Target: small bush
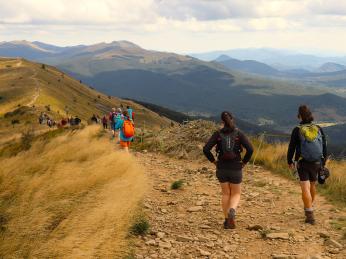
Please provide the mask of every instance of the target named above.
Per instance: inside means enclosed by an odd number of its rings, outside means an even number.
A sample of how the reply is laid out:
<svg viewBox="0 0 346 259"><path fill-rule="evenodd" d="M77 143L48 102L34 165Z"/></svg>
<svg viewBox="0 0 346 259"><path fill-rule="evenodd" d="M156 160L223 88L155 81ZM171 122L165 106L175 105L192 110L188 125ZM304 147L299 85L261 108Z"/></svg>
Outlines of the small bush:
<svg viewBox="0 0 346 259"><path fill-rule="evenodd" d="M24 151L29 150L31 147L32 142L34 138L34 136L33 131L28 130L27 132L22 133L21 140L21 144L23 152Z"/></svg>
<svg viewBox="0 0 346 259"><path fill-rule="evenodd" d="M181 189L184 183L183 180L179 180L174 182L173 182L171 186L171 189L175 190L180 189Z"/></svg>
<svg viewBox="0 0 346 259"><path fill-rule="evenodd" d="M259 232L262 238L265 239L266 239L268 234L269 234L272 232L268 229L263 229L259 230Z"/></svg>
<svg viewBox="0 0 346 259"><path fill-rule="evenodd" d="M266 182L262 181L256 181L252 184L257 187L262 187L266 186Z"/></svg>
<svg viewBox="0 0 346 259"><path fill-rule="evenodd" d="M144 215L141 215L136 218L134 223L133 224L130 229L130 233L133 235L139 236L140 235L144 235L148 233L150 226L149 222L147 219Z"/></svg>
<svg viewBox="0 0 346 259"><path fill-rule="evenodd" d="M13 119L11 122L11 123L14 127L15 124L19 124L21 122L17 119Z"/></svg>
<svg viewBox="0 0 346 259"><path fill-rule="evenodd" d="M4 232L6 230L6 226L9 220L7 216L4 214L0 214L0 232Z"/></svg>

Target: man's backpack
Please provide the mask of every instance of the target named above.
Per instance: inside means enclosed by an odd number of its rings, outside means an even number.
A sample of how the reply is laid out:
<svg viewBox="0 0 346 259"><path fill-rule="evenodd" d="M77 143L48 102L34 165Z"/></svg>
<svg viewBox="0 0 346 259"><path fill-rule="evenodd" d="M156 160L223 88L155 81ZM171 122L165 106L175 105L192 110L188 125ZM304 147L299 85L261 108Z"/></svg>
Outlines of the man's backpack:
<svg viewBox="0 0 346 259"><path fill-rule="evenodd" d="M219 134L219 140L221 144L218 151L220 160L233 160L237 158L238 154L238 153L235 149L237 140L239 139L239 132L236 128L234 131L228 134L220 131Z"/></svg>
<svg viewBox="0 0 346 259"><path fill-rule="evenodd" d="M113 112L112 115L112 122L115 123L116 123L119 116L118 117L118 113Z"/></svg>
<svg viewBox="0 0 346 259"><path fill-rule="evenodd" d="M320 129L317 125L311 124L307 125L303 125L299 126L299 133L301 145L301 156L305 161L312 162L316 162L320 161L323 157L323 137Z"/></svg>
<svg viewBox="0 0 346 259"><path fill-rule="evenodd" d="M134 137L135 132L135 128L133 122L129 120L125 120L123 124L123 128L122 128L124 136L127 138L131 138Z"/></svg>

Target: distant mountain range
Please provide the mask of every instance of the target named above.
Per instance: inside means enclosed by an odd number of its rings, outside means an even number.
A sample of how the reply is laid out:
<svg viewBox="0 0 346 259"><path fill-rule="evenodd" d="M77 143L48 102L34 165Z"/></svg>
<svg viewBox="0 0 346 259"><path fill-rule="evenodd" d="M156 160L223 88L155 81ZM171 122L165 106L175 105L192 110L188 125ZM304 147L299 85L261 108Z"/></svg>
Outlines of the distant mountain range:
<svg viewBox="0 0 346 259"><path fill-rule="evenodd" d="M301 69L312 70L316 70L321 66L326 63L331 62L343 65L346 65L346 56L335 56L327 57L301 53L296 51L284 50L280 49L262 48L251 48L247 49L235 49L231 50L217 51L202 53L191 54L191 56L207 61L215 60L222 55L226 55L233 58L241 60L255 60L269 65L279 70Z"/></svg>
<svg viewBox="0 0 346 259"><path fill-rule="evenodd" d="M294 83L288 80L269 78L270 73L277 73L277 69L266 64L251 60L243 61L233 59L229 60L224 57L217 61L209 62L203 61L193 57L164 52L153 51L144 49L137 45L127 41L123 41L66 47L60 47L39 42L16 41L0 43L0 56L18 56L53 65L85 83L109 95L134 99L144 102L151 103L191 115L206 116L214 116L224 110L231 110L236 116L253 124L278 126L294 125L297 106L303 102L312 105L319 120L326 121L346 121L346 99L333 94L333 91L322 87L311 87L307 85Z"/></svg>
<svg viewBox="0 0 346 259"><path fill-rule="evenodd" d="M264 63L254 60L240 60L232 58L226 55L222 55L213 61L223 65L230 69L248 73L256 74L264 76L276 77L281 78L285 78L291 80L297 80L305 84L327 86L325 87L346 88L346 66L332 62L328 62L323 64L317 68L312 71L304 69L298 69L280 70L270 66Z"/></svg>
<svg viewBox="0 0 346 259"><path fill-rule="evenodd" d="M280 71L264 63L253 60L244 60L244 61L232 58L226 55L222 55L215 59L214 61L222 64L228 68L232 69L233 70L239 70L239 71L251 73L270 76L276 76L280 75Z"/></svg>

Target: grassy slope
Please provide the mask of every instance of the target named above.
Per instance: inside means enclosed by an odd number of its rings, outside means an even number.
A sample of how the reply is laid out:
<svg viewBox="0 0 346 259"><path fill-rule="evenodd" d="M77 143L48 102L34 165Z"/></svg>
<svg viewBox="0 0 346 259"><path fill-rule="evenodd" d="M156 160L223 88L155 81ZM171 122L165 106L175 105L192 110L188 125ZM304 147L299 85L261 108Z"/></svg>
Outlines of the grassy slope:
<svg viewBox="0 0 346 259"><path fill-rule="evenodd" d="M12 135L29 127L35 127L37 130L37 117L40 112L46 110L45 106L50 105L51 109L49 113L54 119L58 120L65 116L67 110L69 116L79 116L84 122L90 118L93 113L101 115L108 113L112 107L118 107L122 104L125 108L128 104L134 108L136 115L136 122L139 127L145 122L153 127L159 127L169 125L170 121L145 108L142 106L132 102L114 97L110 97L100 93L88 87L76 80L64 74L55 68L47 65L45 69L42 69L41 64L34 63L21 59L0 59L0 127L0 135L3 140L8 135ZM8 112L18 109L18 105L25 106L25 105L34 106L34 108L21 108L24 110L23 114L18 113L14 116L10 116L6 118L2 116ZM21 123L13 129L10 122L14 119L19 119Z"/></svg>
<svg viewBox="0 0 346 259"><path fill-rule="evenodd" d="M68 131L57 134L46 134L38 140L34 142L29 150L12 157L0 158L0 240L0 257L13 258L118 258L124 255L128 246L126 237L131 219L130 215L134 213L138 203L145 190L145 178L143 172L136 164L130 156L115 150L107 138L102 137L98 127L94 126L77 132Z"/></svg>

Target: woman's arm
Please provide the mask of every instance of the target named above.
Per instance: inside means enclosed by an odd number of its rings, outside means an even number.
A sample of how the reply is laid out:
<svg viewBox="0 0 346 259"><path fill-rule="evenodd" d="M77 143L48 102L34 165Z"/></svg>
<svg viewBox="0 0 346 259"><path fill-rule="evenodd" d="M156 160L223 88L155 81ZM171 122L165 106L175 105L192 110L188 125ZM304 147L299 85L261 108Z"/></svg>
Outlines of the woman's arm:
<svg viewBox="0 0 346 259"><path fill-rule="evenodd" d="M297 146L299 143L299 129L297 126L292 132L288 149L287 156L287 162L289 165L293 164L293 158L296 151Z"/></svg>
<svg viewBox="0 0 346 259"><path fill-rule="evenodd" d="M246 152L242 160L243 164L247 164L250 160L254 151L253 147L251 143L247 137L241 132L239 134L240 140L240 144L245 148Z"/></svg>
<svg viewBox="0 0 346 259"><path fill-rule="evenodd" d="M217 132L215 132L211 137L206 144L203 149L203 152L206 157L209 161L213 163L215 162L215 158L211 151L213 147L217 144L217 140L219 133Z"/></svg>

